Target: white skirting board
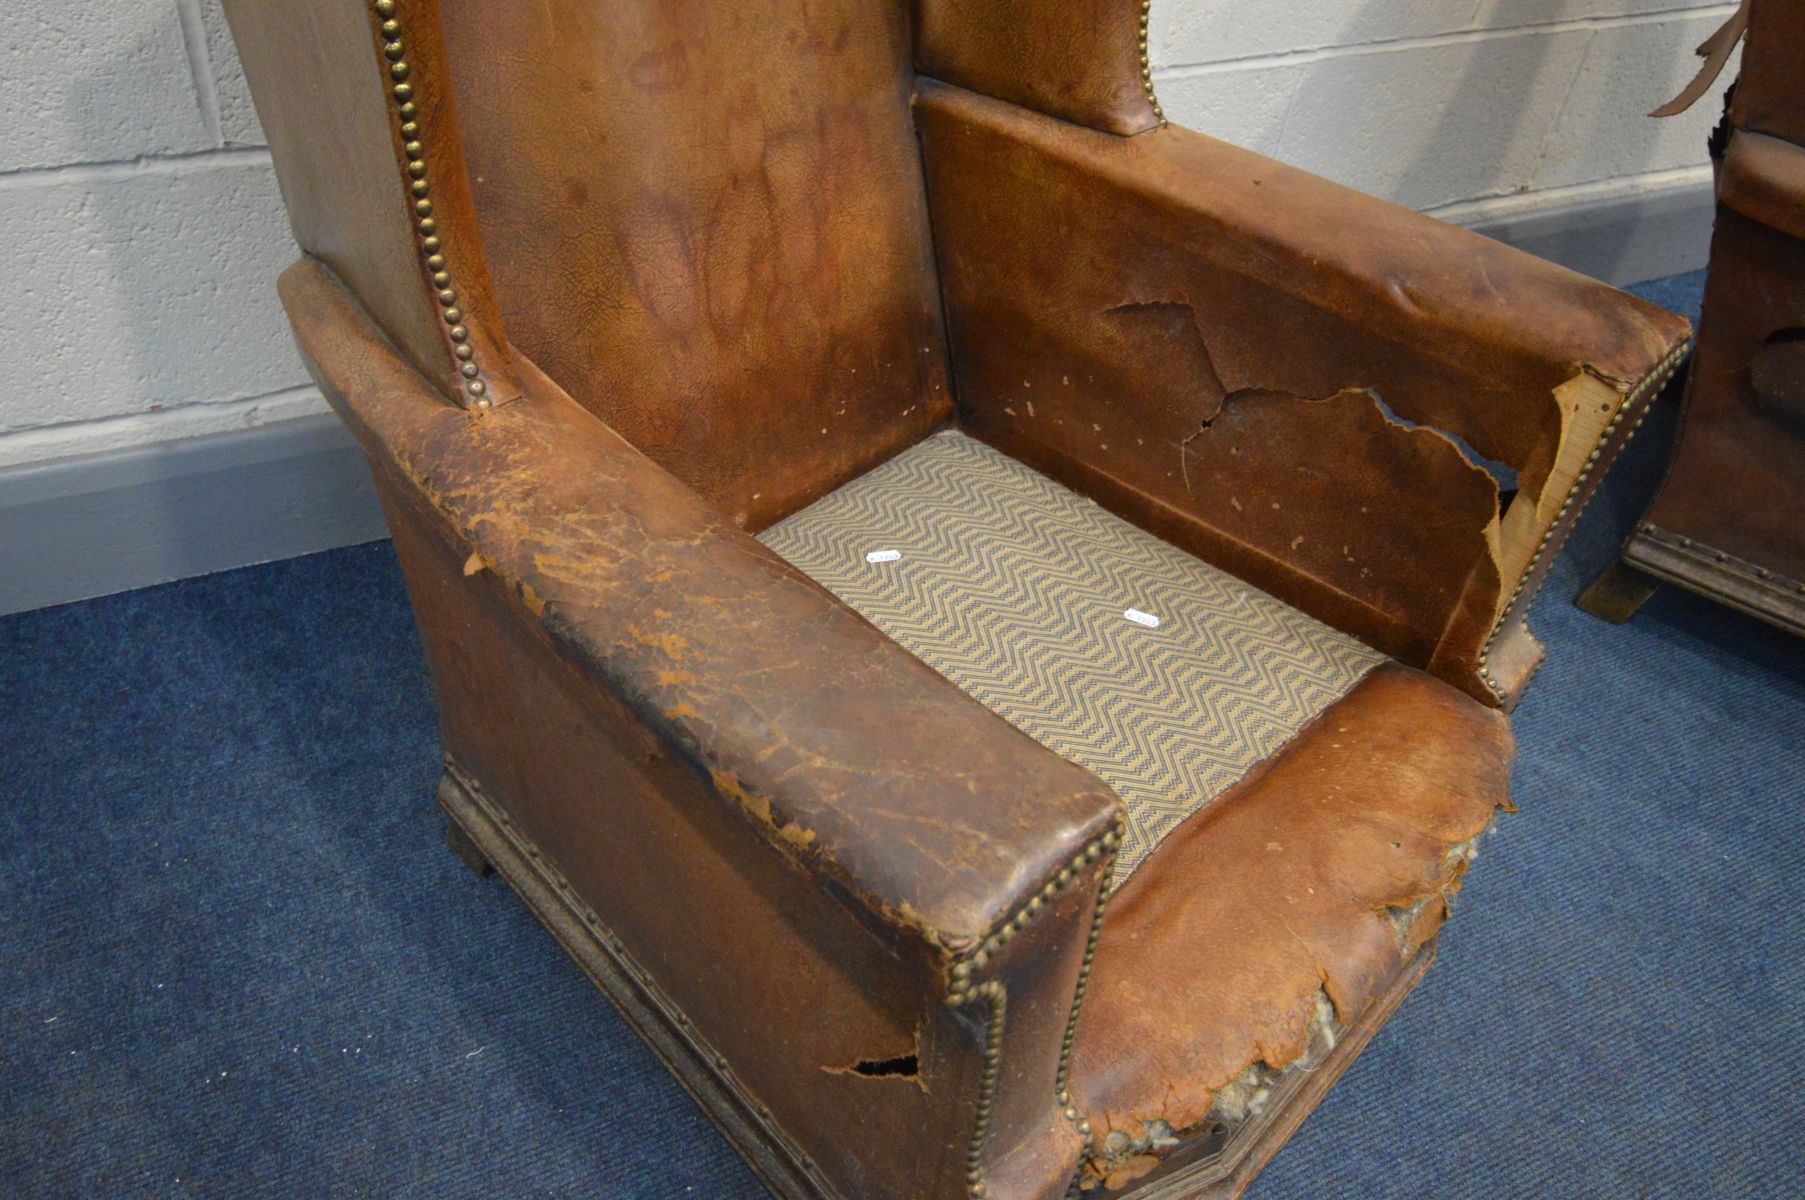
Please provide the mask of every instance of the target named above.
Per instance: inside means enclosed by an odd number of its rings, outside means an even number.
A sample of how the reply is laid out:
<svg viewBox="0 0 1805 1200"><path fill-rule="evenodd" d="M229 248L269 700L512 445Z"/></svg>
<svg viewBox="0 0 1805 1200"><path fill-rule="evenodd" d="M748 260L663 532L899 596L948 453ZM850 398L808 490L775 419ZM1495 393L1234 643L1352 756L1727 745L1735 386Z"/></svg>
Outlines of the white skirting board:
<svg viewBox="0 0 1805 1200"><path fill-rule="evenodd" d="M317 414L254 428L20 466L0 471L0 614L14 613L382 538L386 532L363 455L348 432L332 414Z"/></svg>
<svg viewBox="0 0 1805 1200"><path fill-rule="evenodd" d="M1483 208L1469 217L1448 216L1469 229L1619 287L1703 268L1706 264L1715 211L1714 194L1709 178L1684 186L1588 198L1556 207L1486 215Z"/></svg>
<svg viewBox="0 0 1805 1200"><path fill-rule="evenodd" d="M381 538L386 533L362 455L335 417L322 414L231 432L0 470L0 614L23 611ZM1467 227L1620 286L1704 267L1714 207L1708 182L1513 214L1472 216Z"/></svg>

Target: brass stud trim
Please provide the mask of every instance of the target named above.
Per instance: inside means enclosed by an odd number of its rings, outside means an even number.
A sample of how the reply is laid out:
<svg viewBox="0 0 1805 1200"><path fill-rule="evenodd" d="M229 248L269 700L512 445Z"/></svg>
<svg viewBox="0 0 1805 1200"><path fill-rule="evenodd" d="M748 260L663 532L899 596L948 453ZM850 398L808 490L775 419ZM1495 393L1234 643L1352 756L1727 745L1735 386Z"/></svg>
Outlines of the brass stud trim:
<svg viewBox="0 0 1805 1200"><path fill-rule="evenodd" d="M1028 927L1057 896L1079 878L1085 868L1104 856L1113 862L1122 839L1123 820L1119 817L1112 826L1088 845L1009 917L1005 918L974 952L951 965L946 1005L957 1007L969 1002L975 994L974 974L983 970L1014 937ZM1102 893L1108 893L1108 881L1106 872Z"/></svg>
<svg viewBox="0 0 1805 1200"><path fill-rule="evenodd" d="M1121 818L1069 861L969 956L952 965L947 1005L956 1007L975 1002L986 1003L990 1010L984 1054L977 1120L967 1158L967 1185L972 1200L983 1200L989 1194L982 1160L999 1074L1006 991L1000 980L976 982L972 976L986 968L993 958L1093 864L1102 861L1102 879L1092 917L1074 998L1064 1035L1056 1081L1056 1097L1060 1107L1082 1136L1089 1138L1092 1127L1071 1102L1067 1082L1078 1020L1100 936L1105 906L1111 892L1110 878L1123 835Z"/></svg>
<svg viewBox="0 0 1805 1200"><path fill-rule="evenodd" d="M987 1011L984 1051L972 1138L968 1145L966 1160L966 1178L968 1194L974 1200L985 1200L990 1195L983 1158L994 1108L1000 1073L1001 1050L1006 1023L1007 995L1005 986L999 981L992 980L979 985L965 999L985 1004Z"/></svg>
<svg viewBox="0 0 1805 1200"><path fill-rule="evenodd" d="M384 40L382 53L387 62L389 89L399 118L405 163L403 171L412 205L421 252L441 309L441 321L459 364L458 373L465 381L464 388L477 408L486 409L492 406L474 350L467 344L469 333L457 304L459 294L442 252L442 241L438 234L425 141L419 124L411 64L396 0L372 0L372 9L380 22L379 31Z"/></svg>
<svg viewBox="0 0 1805 1200"><path fill-rule="evenodd" d="M1082 1136L1089 1138L1093 1128L1071 1101L1069 1089L1069 1075L1076 1035L1102 929L1106 907L1113 890L1109 885L1117 856L1113 846L1103 864L1104 885L1099 891L1092 918L1072 1005L1064 1032L1056 1079L1056 1097L1067 1118Z"/></svg>
<svg viewBox="0 0 1805 1200"><path fill-rule="evenodd" d="M1154 86L1150 50L1150 21L1152 0L1142 0L1138 29L1141 75L1145 94L1160 127L1165 127L1168 123Z"/></svg>
<svg viewBox="0 0 1805 1200"><path fill-rule="evenodd" d="M1628 417L1634 414L1635 419L1617 449L1619 453L1640 428L1647 415L1649 398L1669 381L1690 349L1690 342L1684 342L1671 350L1656 366L1621 402L1539 542L1481 649L1478 666L1482 681L1495 698L1502 702L1507 696L1506 688L1491 670L1491 655L1497 641L1511 620L1513 613L1536 577L1539 565L1555 542L1566 534L1569 516L1575 523L1586 505L1580 497L1611 441ZM1532 591L1521 617L1525 621L1536 594Z"/></svg>

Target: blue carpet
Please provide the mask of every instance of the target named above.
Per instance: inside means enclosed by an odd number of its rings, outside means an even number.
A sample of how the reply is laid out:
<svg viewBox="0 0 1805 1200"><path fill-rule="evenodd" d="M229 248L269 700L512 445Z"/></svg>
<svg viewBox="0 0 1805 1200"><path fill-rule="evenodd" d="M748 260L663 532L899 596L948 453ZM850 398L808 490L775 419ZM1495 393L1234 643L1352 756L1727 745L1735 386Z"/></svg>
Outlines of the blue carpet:
<svg viewBox="0 0 1805 1200"><path fill-rule="evenodd" d="M405 598L389 547L379 543L5 619L0 634L0 1193L9 1196L572 1196L752 1200L763 1195L736 1157L500 882L477 883L445 852L431 791L438 770L434 715ZM1805 1178L1805 764L1805 644L1686 594L1667 590L1622 629L1582 616L1568 603L1647 501L1674 424L1670 406L1660 411L1591 513L1535 615L1552 657L1518 716L1517 814L1485 842L1436 968L1250 1193L1252 1197L1756 1196L1795 1193ZM1696 307L1697 277L1647 290L1674 308Z"/></svg>

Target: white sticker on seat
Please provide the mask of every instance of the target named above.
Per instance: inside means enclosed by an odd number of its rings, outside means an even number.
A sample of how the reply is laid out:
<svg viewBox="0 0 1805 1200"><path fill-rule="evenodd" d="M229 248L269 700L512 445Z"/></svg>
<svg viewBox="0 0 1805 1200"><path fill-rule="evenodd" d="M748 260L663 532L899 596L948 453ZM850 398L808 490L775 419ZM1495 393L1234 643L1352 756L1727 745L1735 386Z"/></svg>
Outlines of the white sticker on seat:
<svg viewBox="0 0 1805 1200"><path fill-rule="evenodd" d="M1133 608L1129 608L1124 612L1125 619L1148 628L1159 628L1161 622L1158 616Z"/></svg>
<svg viewBox="0 0 1805 1200"><path fill-rule="evenodd" d="M898 561L901 557L900 551L892 550L881 550L867 553L864 560L868 563L875 564Z"/></svg>

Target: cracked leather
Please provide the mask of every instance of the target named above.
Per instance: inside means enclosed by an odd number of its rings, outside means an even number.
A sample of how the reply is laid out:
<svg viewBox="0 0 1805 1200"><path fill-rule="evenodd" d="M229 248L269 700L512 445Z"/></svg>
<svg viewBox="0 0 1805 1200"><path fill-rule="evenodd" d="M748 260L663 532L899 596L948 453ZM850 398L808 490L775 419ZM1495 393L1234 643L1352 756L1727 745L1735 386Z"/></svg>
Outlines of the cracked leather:
<svg viewBox="0 0 1805 1200"><path fill-rule="evenodd" d="M1562 449L1563 421L1554 391L1585 373L1622 396L1656 369L1688 335L1684 320L1531 256L1190 131L1171 127L1125 139L1085 130L960 89L923 81L917 102L962 424L978 436L1304 611L1486 699L1478 661L1513 581L1501 578L1488 544L1498 488L1451 438L1515 470L1524 493L1534 498ZM1411 429L1347 393L1370 390Z"/></svg>
<svg viewBox="0 0 1805 1200"><path fill-rule="evenodd" d="M918 0L916 5L797 1L229 0L229 12L304 258L280 286L310 369L371 457L421 624L448 752L549 858L681 1015L703 1061L848 1198L961 1197L977 1174L993 1200L1052 1200L1066 1192L1084 1143L1053 1091L1106 861L1085 857L1119 815L1110 789L981 708L748 535L952 421L1258 587L1476 693L1472 666L1507 587L1487 550L1499 490L1473 453L1508 465L1534 494L1567 439L1555 391L1579 377L1625 393L1684 336L1684 324L1590 281L1197 135L1161 127L1140 75L1139 0ZM1430 898L1416 929L1427 938L1453 883L1448 847L1470 837L1502 799L1509 740L1500 714L1401 666L1375 674L1137 873L1105 922L1071 1082L1104 1131L1159 1113L1178 1124L1252 1058L1285 1059L1318 983L1351 1021L1401 962L1385 910ZM457 359L411 224L408 168L419 153L479 361L513 381L488 412L456 407ZM383 80L387 17L404 29L426 146L408 149ZM981 1003L946 1004L951 979L981 977L1008 997L1003 1042L990 1040ZM917 1077L867 1078L832 1068L913 1054ZM1154 935L1192 940L1182 955L1137 955ZM1006 924L1015 932L979 965L978 946Z"/></svg>

